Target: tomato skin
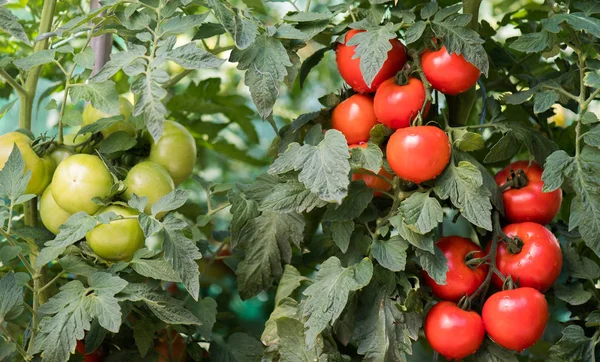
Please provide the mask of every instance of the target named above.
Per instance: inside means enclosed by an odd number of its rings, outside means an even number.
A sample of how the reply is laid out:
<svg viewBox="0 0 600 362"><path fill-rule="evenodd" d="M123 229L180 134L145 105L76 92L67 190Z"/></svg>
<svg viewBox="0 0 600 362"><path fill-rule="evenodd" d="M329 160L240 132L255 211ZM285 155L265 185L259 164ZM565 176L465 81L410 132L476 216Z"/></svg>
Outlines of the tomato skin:
<svg viewBox="0 0 600 362"><path fill-rule="evenodd" d="M488 266L484 264L479 266L475 269L471 269L465 262L465 256L472 251L476 251L474 257L479 258L484 256L482 249L476 244L469 239L458 236L448 236L440 239L436 244L447 258L448 270L446 274L446 284L442 285L438 284L423 270L424 281L431 287L434 295L441 299L456 302L465 294L470 295L482 284L488 272Z"/></svg>
<svg viewBox="0 0 600 362"><path fill-rule="evenodd" d="M101 345L99 348L92 352L88 354L85 353L85 345L83 341L79 340L78 339L76 346L76 350L79 354L84 355L83 361L86 362L102 362L104 359L104 351Z"/></svg>
<svg viewBox="0 0 600 362"><path fill-rule="evenodd" d="M49 164L44 162L44 160L37 155L31 146L32 140L26 135L19 132L10 132L0 136L0 169L2 169L7 161L12 151L14 145L16 144L20 152L25 165L24 172L31 171L31 176L26 189L25 193L38 195L42 193L50 181L48 177Z"/></svg>
<svg viewBox="0 0 600 362"><path fill-rule="evenodd" d="M336 51L336 61L339 73L349 86L350 85L357 93L367 93L374 92L382 82L395 75L398 71L402 69L407 60L405 47L396 39L390 40L392 47L387 54L387 58L378 74L374 78L370 87L365 82L360 67L360 58L352 59L355 55L355 46L349 46L345 45L354 35L364 31L352 29L346 34L344 44L337 44Z"/></svg>
<svg viewBox="0 0 600 362"><path fill-rule="evenodd" d="M121 131L128 133L132 137L136 135L136 131L134 127L126 122L131 116L133 109L133 105L124 97L119 97L120 108L118 113L125 117L125 121L119 121L111 126L100 131L105 138L116 132ZM100 119L114 116L114 114L107 114L95 108L89 103L85 108L82 114L83 121L81 125L85 126L94 123Z"/></svg>
<svg viewBox="0 0 600 362"><path fill-rule="evenodd" d="M442 301L433 306L427 314L424 325L425 335L430 344L433 349L448 359L455 359L459 360L476 352L482 344L485 334L484 324L481 317L475 311L466 311L461 309L454 303L446 301Z"/></svg>
<svg viewBox="0 0 600 362"><path fill-rule="evenodd" d="M182 336L176 330L170 330L167 336L167 332L163 330L164 331L159 332L159 338L154 347L155 352L159 355L157 362L184 362L187 358L186 343ZM169 350L169 344L171 344L171 348Z"/></svg>
<svg viewBox="0 0 600 362"><path fill-rule="evenodd" d="M57 205L53 197L50 184L43 193L40 199L39 209L40 215L41 220L44 226L51 232L56 235L59 233L59 227L67 221L72 214L68 213Z"/></svg>
<svg viewBox="0 0 600 362"><path fill-rule="evenodd" d="M151 206L161 198L175 189L174 183L168 171L163 167L153 162L147 161L143 161L134 166L128 173L124 181L124 183L127 188L123 195L126 200L131 199L132 195L135 194L140 197L145 196L148 198L148 203L143 211L147 214L151 214ZM164 216L164 213L157 215L160 217Z"/></svg>
<svg viewBox="0 0 600 362"><path fill-rule="evenodd" d="M504 241L499 241L497 250L496 263L498 269L504 276L509 276L522 287L534 288L542 292L546 291L557 279L561 271L563 259L559 242L551 232L540 224L529 222L520 223L507 225L503 230L507 236L520 238L523 242L522 250L515 254L509 252L507 245ZM494 275L492 280L497 287L502 288L502 281L498 276Z"/></svg>
<svg viewBox="0 0 600 362"><path fill-rule="evenodd" d="M89 214L93 214L100 209L100 206L91 200L95 197L104 198L110 194L113 183L113 177L106 166L99 157L94 155L80 154L76 154L64 160L57 168L52 179L52 192L54 199L59 206L66 211L73 214L80 211L84 211Z"/></svg>
<svg viewBox="0 0 600 362"><path fill-rule="evenodd" d="M73 153L69 150L63 147L57 147L52 150L49 155L50 157L54 162L57 167L62 161L63 161L67 158L73 155Z"/></svg>
<svg viewBox="0 0 600 362"><path fill-rule="evenodd" d="M415 119L426 101L426 93L422 81L416 78L410 78L406 85L399 85L395 83L395 79L392 77L383 82L378 88L374 98L374 109L375 115L380 122L389 128L394 129L409 127L411 122ZM430 106L428 103L425 108L423 118L427 115Z"/></svg>
<svg viewBox="0 0 600 362"><path fill-rule="evenodd" d="M426 50L422 53L421 60L422 69L427 79L433 88L445 94L456 95L466 91L475 85L480 76L481 72L472 64L465 60L464 56L454 53L449 55L445 47L436 51Z"/></svg>
<svg viewBox="0 0 600 362"><path fill-rule="evenodd" d="M110 261L126 261L131 259L134 253L144 245L144 234L137 219L124 219L120 220L114 220L107 224L99 224L86 234L86 240L91 249L98 255L103 258ZM98 211L97 215L108 212L113 212L118 215L125 217L138 215L137 210L114 204L105 207Z"/></svg>
<svg viewBox="0 0 600 362"><path fill-rule="evenodd" d="M365 182L366 186L372 189L377 189L387 191L391 190L392 186L390 183L374 175L361 173L353 173L352 177L352 181L362 180ZM394 176L382 167L378 173L378 175L385 177L392 180ZM381 197L383 194L377 191L374 191L374 197Z"/></svg>
<svg viewBox="0 0 600 362"><path fill-rule="evenodd" d="M157 163L168 170L176 186L192 175L194 166L196 162L197 152L195 140L191 133L181 124L166 119L164 126L163 136L155 143L151 140L151 148L148 160Z"/></svg>
<svg viewBox="0 0 600 362"><path fill-rule="evenodd" d="M482 308L482 316L486 331L493 340L504 348L517 351L521 351L533 345L542 336L549 317L548 306L545 296L535 289L526 287L512 290L507 290L498 292L489 297Z"/></svg>
<svg viewBox="0 0 600 362"><path fill-rule="evenodd" d="M392 170L401 178L418 184L436 177L443 172L450 159L451 146L448 137L445 132L438 128L433 126L417 126L398 129L389 139L386 150L386 156Z"/></svg>
<svg viewBox="0 0 600 362"><path fill-rule="evenodd" d="M518 161L512 163L508 166L497 173L494 179L499 186L503 186L507 181L511 174L511 170L517 171L522 169L528 180L527 186L517 189L508 189L503 192L503 198L506 218L509 222L514 223L529 221L545 225L551 222L560 209L562 201L562 190L558 189L547 193L542 191L544 184L542 177L543 169L536 163L529 164L529 161Z"/></svg>
<svg viewBox="0 0 600 362"><path fill-rule="evenodd" d="M342 102L333 110L331 119L333 128L343 133L346 138L348 144L355 144L368 141L370 137L370 131L377 123L377 119L373 110L373 98L367 95L359 94L355 94Z"/></svg>

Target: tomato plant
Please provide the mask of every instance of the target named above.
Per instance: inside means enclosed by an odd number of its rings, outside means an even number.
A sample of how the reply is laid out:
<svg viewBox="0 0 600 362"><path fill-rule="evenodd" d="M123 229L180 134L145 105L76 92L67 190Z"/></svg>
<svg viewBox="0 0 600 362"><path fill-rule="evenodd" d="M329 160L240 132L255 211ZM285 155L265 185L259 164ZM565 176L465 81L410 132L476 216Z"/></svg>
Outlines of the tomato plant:
<svg viewBox="0 0 600 362"><path fill-rule="evenodd" d="M357 94L353 95L336 106L331 115L331 122L332 128L339 130L345 137L349 144L356 144L369 141L371 129L378 123L373 108L373 98L367 95Z"/></svg>
<svg viewBox="0 0 600 362"><path fill-rule="evenodd" d="M426 93L422 82L416 78L409 78L406 84L396 84L395 78L390 78L382 83L377 90L374 100L374 108L377 119L383 124L391 129L395 129L408 127L421 111L423 111L423 118L427 115L429 104L426 105Z"/></svg>

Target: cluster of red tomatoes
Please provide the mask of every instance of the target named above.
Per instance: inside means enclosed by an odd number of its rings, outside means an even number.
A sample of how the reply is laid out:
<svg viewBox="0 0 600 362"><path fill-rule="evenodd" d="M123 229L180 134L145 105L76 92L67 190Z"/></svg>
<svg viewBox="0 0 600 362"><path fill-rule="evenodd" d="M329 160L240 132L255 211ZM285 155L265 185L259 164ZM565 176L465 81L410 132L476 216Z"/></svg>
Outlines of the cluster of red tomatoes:
<svg viewBox="0 0 600 362"><path fill-rule="evenodd" d="M463 297L472 295L485 282L489 272L486 256L491 256L489 242L485 252L469 239L456 236L442 238L436 244L448 259L448 269L445 285L439 285L424 271L424 280L432 289L434 295L442 300L430 309L425 322L425 334L432 347L447 358L461 359L477 351L483 340L486 332L496 343L508 349L521 351L533 345L542 336L548 320L548 305L543 294L557 279L562 269L562 255L559 243L553 234L541 224L548 224L556 215L562 202L562 193L560 189L547 193L542 192L543 183L541 179L542 169L538 164L518 160L496 174L496 182L502 188L507 221L512 223L503 228L503 239L498 242L495 254L495 268L492 279L494 286L500 290L487 298L480 313L462 309L456 304ZM502 290L508 277L519 286L515 289ZM480 259L484 263L469 263Z"/></svg>
<svg viewBox="0 0 600 362"><path fill-rule="evenodd" d="M396 76L404 68L407 63L406 49L397 39L393 39L386 60L369 87L365 82L360 67L360 59L355 56L355 47L339 43L336 50L336 58L338 69L342 77L357 93L342 101L332 112L332 127L342 132L351 148L359 145L366 147L372 127L379 123L397 131L387 141L386 157L392 170L402 179L416 183L420 183L437 177L449 163L451 147L446 133L435 126L410 126L419 116L426 117L429 107L426 89L420 78L408 76L403 80ZM436 51L426 51L422 53L419 62L426 78L433 88L446 94L455 95L463 92L474 86L481 72L461 55L451 54L443 47ZM391 188L390 184L373 175L355 173L353 179L361 179L372 188L387 191ZM362 30L350 30L344 38L347 42ZM379 174L386 177L391 176L383 167Z"/></svg>
<svg viewBox="0 0 600 362"><path fill-rule="evenodd" d="M24 133L10 132L0 137L0 168L3 168L15 144L23 157L26 171L31 171L31 177L25 193L40 195L39 210L41 221L48 230L55 234L60 233L60 228L74 213L83 212L93 216L112 211L121 218L106 224L99 224L86 235L86 240L91 249L99 256L109 261L130 260L136 250L144 246L145 236L136 218L139 213L125 203L135 195L148 198L148 202L144 212L150 213L153 204L172 191L175 186L191 176L196 159L196 143L189 131L180 124L165 120L164 132L158 142L153 142L148 134L139 134L128 121L133 107L127 99L121 98L121 114L126 118L101 131L104 140L116 132L125 132L138 139L139 143L149 144L149 152L143 160L132 167L123 181L124 187L118 187L119 180L111 173L104 160L94 154L95 150L91 143L87 143L91 135L84 135L80 144L75 144L79 138L74 135L66 135L64 144L60 145L53 141L43 149L38 150L34 141ZM109 116L88 105L83 114L83 125L91 124ZM102 200L106 205L98 204L96 200Z"/></svg>

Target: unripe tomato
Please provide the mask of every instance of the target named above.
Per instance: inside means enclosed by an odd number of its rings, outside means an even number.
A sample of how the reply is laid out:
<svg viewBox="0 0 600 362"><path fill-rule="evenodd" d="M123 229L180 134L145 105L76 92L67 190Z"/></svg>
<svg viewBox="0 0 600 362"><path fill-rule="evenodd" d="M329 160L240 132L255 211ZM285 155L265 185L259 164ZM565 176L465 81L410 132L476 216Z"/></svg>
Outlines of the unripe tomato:
<svg viewBox="0 0 600 362"><path fill-rule="evenodd" d="M405 85L396 84L395 79L392 77L383 82L378 88L374 98L374 109L375 115L380 122L389 128L394 129L409 127L411 122L417 117L427 99L425 89L421 80L411 77ZM430 106L428 103L424 110L423 118L427 115Z"/></svg>
<svg viewBox="0 0 600 362"><path fill-rule="evenodd" d="M522 287L534 288L542 292L546 291L556 280L561 272L562 264L562 254L559 242L551 232L540 224L527 222L523 223L511 224L503 229L504 233L511 238L518 237L523 243L521 251L514 254L510 252L506 243L500 239L498 243L496 258L497 269L505 276L509 276ZM497 287L502 288L503 281L494 274L493 281Z"/></svg>
<svg viewBox="0 0 600 362"><path fill-rule="evenodd" d="M187 360L186 343L182 336L176 330L171 330L168 333L164 330L159 333L159 338L153 349L159 354L157 362L183 362Z"/></svg>
<svg viewBox="0 0 600 362"><path fill-rule="evenodd" d="M31 176L26 189L25 193L38 195L42 193L50 181L47 177L48 169L48 163L45 163L35 152L31 146L31 139L23 133L17 132L10 132L0 136L0 170L3 169L12 151L14 145L16 144L20 152L25 165L24 172L31 171Z"/></svg>
<svg viewBox="0 0 600 362"><path fill-rule="evenodd" d="M499 345L510 350L521 351L533 345L542 336L548 320L548 305L544 295L534 288L517 288L519 289L501 291L490 296L485 303L482 310L482 318L488 335Z"/></svg>
<svg viewBox="0 0 600 362"><path fill-rule="evenodd" d="M51 232L56 235L59 233L59 227L67 221L72 214L69 213L57 205L53 197L50 184L43 193L40 199L39 209L41 220L45 227Z"/></svg>
<svg viewBox="0 0 600 362"><path fill-rule="evenodd" d="M386 150L386 156L392 170L401 178L418 184L436 177L443 172L450 159L451 146L448 138L445 132L438 128L433 126L417 126L398 129L389 139Z"/></svg>
<svg viewBox="0 0 600 362"><path fill-rule="evenodd" d="M113 177L106 166L100 158L94 155L80 154L76 154L66 159L57 167L52 180L52 192L54 199L59 206L67 212L74 214L80 211L83 211L91 215L98 211L100 206L91 200L95 197L104 198L110 194L113 184Z"/></svg>
<svg viewBox="0 0 600 362"><path fill-rule="evenodd" d="M465 256L475 250L474 258L479 258L484 256L482 249L476 244L469 239L458 236L448 236L440 239L436 244L447 258L448 270L446 274L446 284L443 285L437 284L424 270L423 273L426 284L431 287L434 295L441 299L456 302L463 296L472 294L483 282L486 277L488 270L488 266L483 264L473 269L466 264Z"/></svg>
<svg viewBox="0 0 600 362"><path fill-rule="evenodd" d="M337 44L336 53L336 59L338 70L343 79L357 92L362 93L374 92L383 81L395 75L398 71L402 69L406 62L406 51L403 45L396 39L390 40L392 47L387 54L387 58L382 67L373 80L371 86L367 86L360 68L360 58L355 58L355 50L356 46L349 46L345 45L354 35L365 30L356 30L352 29L346 34L344 44Z"/></svg>
<svg viewBox="0 0 600 362"><path fill-rule="evenodd" d="M367 95L355 94L342 102L333 110L331 119L333 128L343 133L346 139L348 144L355 144L369 141L371 128L377 124L377 119L373 110L373 98Z"/></svg>
<svg viewBox="0 0 600 362"><path fill-rule="evenodd" d="M196 162L197 152L195 140L189 131L181 124L166 119L164 125L164 130L161 138L155 143L152 141L150 153L148 160L156 163L166 168L173 179L176 186L191 176Z"/></svg>
<svg viewBox="0 0 600 362"><path fill-rule="evenodd" d="M126 200L131 199L132 195L135 194L140 197L145 196L148 198L148 203L143 211L147 214L151 214L151 206L164 196L173 191L175 187L172 179L168 171L163 167L153 162L145 161L134 166L128 173L124 183L127 188L123 195ZM159 218L165 215L158 214Z"/></svg>
<svg viewBox="0 0 600 362"><path fill-rule="evenodd" d="M104 359L104 351L101 345L99 348L92 352L88 354L85 353L85 345L83 341L79 340L78 339L76 346L76 350L79 354L84 355L83 361L86 362L102 362Z"/></svg>
<svg viewBox="0 0 600 362"><path fill-rule="evenodd" d="M92 137L92 133L88 133L77 135L77 131L74 131L74 133L65 134L63 137L63 141L64 145L70 146L74 146L79 145L90 139ZM94 147L89 143L84 146L75 147L78 153L83 153L90 154L94 152Z"/></svg>
<svg viewBox="0 0 600 362"><path fill-rule="evenodd" d="M449 55L445 47L443 47L437 51L425 50L421 57L421 64L423 72L433 88L445 94L455 95L464 92L474 86L479 78L481 73L477 67L465 60L464 56L454 53Z"/></svg>
<svg viewBox="0 0 600 362"><path fill-rule="evenodd" d="M562 201L562 190L558 189L547 193L542 191L544 184L542 177L543 170L538 164L533 162L530 166L529 161L518 161L512 163L508 166L497 173L495 179L498 186L503 186L506 182L512 178L511 171L515 173L522 169L528 181L526 186L519 188L508 188L503 193L503 197L506 219L512 223L529 221L545 225L551 222L560 209Z"/></svg>
<svg viewBox="0 0 600 362"><path fill-rule="evenodd" d="M56 164L50 155L46 155L42 157L42 162L45 168L43 183L46 187L51 183L52 179L54 173L56 168Z"/></svg>
<svg viewBox="0 0 600 362"><path fill-rule="evenodd" d="M131 259L134 253L144 245L144 234L136 217L133 219L121 219L113 220L107 224L99 224L86 234L86 240L91 249L98 255L103 258L110 261L126 261ZM97 215L109 212L113 212L118 215L125 217L137 216L139 213L134 209L115 204L111 204L98 211Z"/></svg>
<svg viewBox="0 0 600 362"><path fill-rule="evenodd" d="M120 121L107 128L100 130L105 139L111 134L120 131L126 132L133 137L136 133L135 127L125 122L129 119L133 110L133 105L124 97L119 97L120 108L118 113L125 117L125 121ZM107 114L95 108L89 103L84 110L82 116L83 120L82 125L85 126L94 123L100 119L117 115L115 114Z"/></svg>
<svg viewBox="0 0 600 362"><path fill-rule="evenodd" d="M74 154L69 150L63 147L56 147L51 151L49 155L50 157L54 162L57 167L62 161Z"/></svg>
<svg viewBox="0 0 600 362"><path fill-rule="evenodd" d="M459 360L476 352L482 344L485 334L484 324L481 317L475 311L466 311L461 309L454 303L446 301L442 301L433 306L426 316L424 327L426 337L433 349L448 359L454 359Z"/></svg>

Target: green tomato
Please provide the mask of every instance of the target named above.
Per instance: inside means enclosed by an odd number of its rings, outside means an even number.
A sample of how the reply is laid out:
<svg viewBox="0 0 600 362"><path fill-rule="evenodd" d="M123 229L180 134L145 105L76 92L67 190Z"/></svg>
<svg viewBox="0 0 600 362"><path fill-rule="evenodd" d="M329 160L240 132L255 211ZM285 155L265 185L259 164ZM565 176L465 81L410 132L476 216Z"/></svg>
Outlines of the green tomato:
<svg viewBox="0 0 600 362"><path fill-rule="evenodd" d="M31 146L31 139L27 136L19 132L10 132L0 136L0 169L3 169L5 164L9 157L14 145L16 144L20 152L25 164L24 172L31 171L31 176L27 186L26 193L39 195L43 192L49 181L47 177L48 167L44 162L35 152Z"/></svg>
<svg viewBox="0 0 600 362"><path fill-rule="evenodd" d="M114 182L112 175L106 166L100 158L94 155L76 154L66 159L57 167L52 180L52 194L57 204L66 211L73 214L78 212L83 211L91 215L98 211L101 206L91 201L95 197L104 198L110 194Z"/></svg>
<svg viewBox="0 0 600 362"><path fill-rule="evenodd" d="M144 245L144 234L137 219L128 219L114 220L106 224L99 224L86 234L86 240L91 249L99 256L110 261L127 261L131 259L134 253ZM125 217L137 216L139 213L133 209L119 205L113 204L105 207L98 211L97 215L108 212L113 212L118 215Z"/></svg>
<svg viewBox="0 0 600 362"><path fill-rule="evenodd" d="M136 135L136 130L132 125L127 123L133 110L133 105L124 97L119 97L120 108L119 113L125 117L125 121L120 121L107 128L106 128L101 131L102 135L106 138L113 133L120 131L125 131L132 137ZM107 114L95 108L89 103L84 110L82 116L83 120L82 125L85 126L94 123L100 119L115 116L115 114Z"/></svg>
<svg viewBox="0 0 600 362"><path fill-rule="evenodd" d="M59 227L67 221L72 214L67 212L57 205L53 197L50 184L43 193L40 199L39 209L40 215L42 222L47 229L55 235L59 233Z"/></svg>
<svg viewBox="0 0 600 362"><path fill-rule="evenodd" d="M51 151L49 155L50 157L54 162L57 167L62 161L63 161L67 158L73 155L73 153L69 150L63 147L56 147Z"/></svg>
<svg viewBox="0 0 600 362"><path fill-rule="evenodd" d="M176 186L191 176L196 162L197 152L195 140L189 131L182 125L172 121L166 120L164 124L164 128L162 136L157 143L152 142L148 160L156 163L166 168L172 177Z"/></svg>
<svg viewBox="0 0 600 362"><path fill-rule="evenodd" d="M56 164L49 154L47 154L42 157L42 162L44 166L46 171L44 173L43 183L46 188L51 183L52 179L54 173L56 168Z"/></svg>
<svg viewBox="0 0 600 362"><path fill-rule="evenodd" d="M63 137L63 141L64 145L69 146L74 146L82 143L90 139L93 133L89 133L78 135L76 130L74 133L66 134ZM90 154L94 152L94 149L91 144L87 143L83 148L77 147L76 151L80 153L85 153Z"/></svg>
<svg viewBox="0 0 600 362"><path fill-rule="evenodd" d="M145 247L150 250L153 251L158 251L162 250L162 247L164 239L163 231L161 229L160 231L152 235L145 239Z"/></svg>
<svg viewBox="0 0 600 362"><path fill-rule="evenodd" d="M147 214L151 214L151 207L161 198L174 190L174 183L168 171L163 167L153 162L145 161L134 166L128 173L124 183L127 188L123 195L126 200L130 200L133 194L135 194L140 197L145 196L148 198L148 203L143 211ZM158 214L159 219L164 215Z"/></svg>

